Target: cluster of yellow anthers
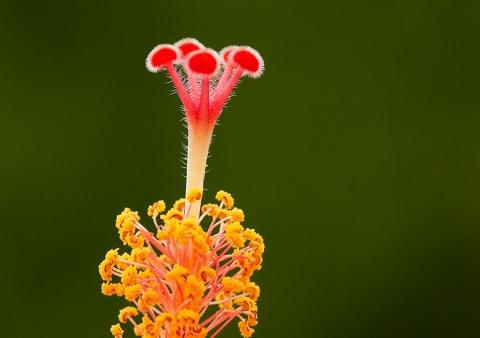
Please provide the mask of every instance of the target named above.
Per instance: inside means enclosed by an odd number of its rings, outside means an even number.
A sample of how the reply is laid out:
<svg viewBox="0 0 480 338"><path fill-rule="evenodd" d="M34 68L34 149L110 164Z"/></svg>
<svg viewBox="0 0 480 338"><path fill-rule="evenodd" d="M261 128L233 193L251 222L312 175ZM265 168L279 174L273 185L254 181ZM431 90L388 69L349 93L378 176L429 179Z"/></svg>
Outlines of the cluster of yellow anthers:
<svg viewBox="0 0 480 338"><path fill-rule="evenodd" d="M117 217L116 224L121 240L132 249L130 253L119 254L118 249L109 251L99 267L100 275L105 282L102 286L102 294L121 296L133 304L121 310L118 316L120 323L132 322L135 335L145 338L193 338L214 337L232 320L239 318L238 326L243 337L250 337L257 322L257 300L261 289L249 279L253 272L261 268L264 246L262 237L253 230L242 227L244 216L242 210L233 207L234 201L230 194L220 191L215 195L220 204L206 204L202 206L202 213L199 219L189 217L189 206L201 199L201 189L191 189L185 199L179 199L167 213L164 201L159 201L148 207L148 216L152 217L157 231L156 236L141 225L139 214L127 208ZM121 338L124 331L119 323L111 327L111 332L115 338ZM206 232L199 224L208 217L211 221Z"/></svg>

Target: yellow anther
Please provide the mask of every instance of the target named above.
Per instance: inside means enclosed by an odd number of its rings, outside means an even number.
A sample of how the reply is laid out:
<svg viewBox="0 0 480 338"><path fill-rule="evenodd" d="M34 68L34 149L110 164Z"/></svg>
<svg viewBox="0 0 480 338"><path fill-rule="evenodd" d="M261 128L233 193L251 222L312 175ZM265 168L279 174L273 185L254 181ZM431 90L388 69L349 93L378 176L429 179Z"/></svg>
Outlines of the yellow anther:
<svg viewBox="0 0 480 338"><path fill-rule="evenodd" d="M115 264L118 258L118 249L113 249L115 250L109 250L106 255L105 258L107 260L108 260L114 264Z"/></svg>
<svg viewBox="0 0 480 338"><path fill-rule="evenodd" d="M121 338L124 332L120 325L121 324L114 324L116 325L112 325L110 329L111 334L116 338Z"/></svg>
<svg viewBox="0 0 480 338"><path fill-rule="evenodd" d="M232 208L234 209L230 210L229 215L235 223L236 222L243 222L245 218L244 213L241 209L236 208Z"/></svg>
<svg viewBox="0 0 480 338"><path fill-rule="evenodd" d="M130 319L128 318L134 317L138 315L138 312L136 308L132 307L128 306L130 307L126 307L120 310L118 317L118 318L121 323L125 323Z"/></svg>
<svg viewBox="0 0 480 338"><path fill-rule="evenodd" d="M125 287L124 293L125 295L125 299L129 301L133 301L137 299L141 294L142 292L142 288L140 284L135 284L133 285L132 285Z"/></svg>
<svg viewBox="0 0 480 338"><path fill-rule="evenodd" d="M189 275L186 280L186 283L184 291L185 297L192 299L194 305L199 304L202 300L203 294L204 296L205 287L204 283L192 275Z"/></svg>
<svg viewBox="0 0 480 338"><path fill-rule="evenodd" d="M153 322L149 317L145 315L142 319L142 323L141 323L135 327L134 332L137 336L142 336L142 338L157 338L161 335L160 327L157 323Z"/></svg>
<svg viewBox="0 0 480 338"><path fill-rule="evenodd" d="M147 291L143 294L142 299L143 303L148 307L151 307L157 303L160 299L160 295L152 289L148 288L150 289L145 290Z"/></svg>
<svg viewBox="0 0 480 338"><path fill-rule="evenodd" d="M165 255L161 255L158 260L164 264L173 264L173 262L169 257Z"/></svg>
<svg viewBox="0 0 480 338"><path fill-rule="evenodd" d="M219 209L218 205L214 204L204 204L201 209L202 213L205 213L210 216L215 217L218 215Z"/></svg>
<svg viewBox="0 0 480 338"><path fill-rule="evenodd" d="M165 240L169 238L169 233L167 231L159 229L158 231L157 229L157 233L156 237L161 241Z"/></svg>
<svg viewBox="0 0 480 338"><path fill-rule="evenodd" d="M253 247L254 251L245 254L245 267L249 267L253 270L259 270L261 267L262 260L262 256L260 252L256 249Z"/></svg>
<svg viewBox="0 0 480 338"><path fill-rule="evenodd" d="M203 232L198 223L195 219L191 218L188 218L183 221L179 226L178 225L174 234L174 237L177 242L182 244L186 244L198 234L202 234Z"/></svg>
<svg viewBox="0 0 480 338"><path fill-rule="evenodd" d="M219 219L224 219L230 216L229 210L225 209L219 209L219 210L216 216Z"/></svg>
<svg viewBox="0 0 480 338"><path fill-rule="evenodd" d="M260 289L255 283L251 282L250 282L246 284L243 291L248 294L250 298L252 298L253 301L256 301L258 298L260 294Z"/></svg>
<svg viewBox="0 0 480 338"><path fill-rule="evenodd" d="M224 277L221 282L224 287L224 291L227 293L234 292L234 293L238 293L242 291L244 287L244 285L240 280L229 277Z"/></svg>
<svg viewBox="0 0 480 338"><path fill-rule="evenodd" d="M198 321L199 317L199 313L189 309L181 309L177 314L177 320L180 325L195 325Z"/></svg>
<svg viewBox="0 0 480 338"><path fill-rule="evenodd" d="M249 326L246 320L243 320L238 323L238 325L239 329L242 336L242 337L246 338L250 338L253 334L254 333L254 329Z"/></svg>
<svg viewBox="0 0 480 338"><path fill-rule="evenodd" d="M201 200L202 196L202 190L198 188L193 188L189 190L186 196L186 200L191 203Z"/></svg>
<svg viewBox="0 0 480 338"><path fill-rule="evenodd" d="M155 322L160 326L164 326L165 322L166 323L170 324L175 321L175 316L171 313L165 312L156 317Z"/></svg>
<svg viewBox="0 0 480 338"><path fill-rule="evenodd" d="M198 235L193 238L193 244L195 248L198 252L200 254L205 254L209 252L210 251L210 247L207 241L209 238L209 237L203 234L203 233L201 234L196 234Z"/></svg>
<svg viewBox="0 0 480 338"><path fill-rule="evenodd" d="M214 268L206 267L202 267L200 270L199 275L200 273L200 278L205 282L211 281L216 275L216 270L212 269Z"/></svg>
<svg viewBox="0 0 480 338"><path fill-rule="evenodd" d="M136 267L132 266L130 266L122 272L121 279L122 282L125 287L133 285L137 283L138 276Z"/></svg>
<svg viewBox="0 0 480 338"><path fill-rule="evenodd" d="M124 226L129 223L135 222L140 220L140 218L138 214L138 212L135 212L128 208L125 208L122 212L122 213L117 216L116 220L116 224L117 228L123 227Z"/></svg>
<svg viewBox="0 0 480 338"><path fill-rule="evenodd" d="M179 211L183 211L185 207L186 200L185 198L181 198L174 203L173 208Z"/></svg>
<svg viewBox="0 0 480 338"><path fill-rule="evenodd" d="M140 218L137 212L134 212L128 208L125 208L121 214L117 216L116 221L116 226L118 229L120 237L124 244L127 244L127 238L134 234L135 229L135 225L140 219Z"/></svg>
<svg viewBox="0 0 480 338"><path fill-rule="evenodd" d="M123 262L119 259L116 264L119 269L124 270L129 266L129 263ZM124 253L118 257L125 261L131 260L130 259L130 255L128 253Z"/></svg>
<svg viewBox="0 0 480 338"><path fill-rule="evenodd" d="M208 333L206 328L205 327L197 326L198 327L194 327L191 331L192 331L192 338L206 338L207 334Z"/></svg>
<svg viewBox="0 0 480 338"><path fill-rule="evenodd" d="M132 233L127 236L125 242L128 245L133 248L143 247L144 243L144 238L142 235L138 235L138 236Z"/></svg>
<svg viewBox="0 0 480 338"><path fill-rule="evenodd" d="M144 329L142 325L141 324L136 326L135 326L133 331L136 336L142 337L144 333Z"/></svg>
<svg viewBox="0 0 480 338"><path fill-rule="evenodd" d="M116 288L115 284L107 283L102 283L101 288L102 294L103 294L107 296L111 296L115 294L116 294Z"/></svg>
<svg viewBox="0 0 480 338"><path fill-rule="evenodd" d="M170 219L175 218L181 221L183 218L183 214L181 211L171 208L165 215L161 215L160 217L166 224Z"/></svg>
<svg viewBox="0 0 480 338"><path fill-rule="evenodd" d="M139 277L145 279L154 279L155 276L153 272L149 269L147 269L140 271L138 274Z"/></svg>
<svg viewBox="0 0 480 338"><path fill-rule="evenodd" d="M256 232L254 229L246 229L245 232L246 237L249 241L256 242L263 242L263 240L262 236L257 233Z"/></svg>
<svg viewBox="0 0 480 338"><path fill-rule="evenodd" d="M257 311L257 307L255 302L249 297L241 297L234 300L234 302L235 304L240 306L244 311Z"/></svg>
<svg viewBox="0 0 480 338"><path fill-rule="evenodd" d="M238 222L232 222L234 223L227 224L225 228L225 238L234 245L234 247L238 248L242 248L245 244L244 229L242 225Z"/></svg>
<svg viewBox="0 0 480 338"><path fill-rule="evenodd" d="M165 203L163 200L159 200L161 201L158 201L149 206L147 212L148 216L155 218L160 214L165 211L166 207Z"/></svg>
<svg viewBox="0 0 480 338"><path fill-rule="evenodd" d="M132 251L130 256L132 261L143 264L150 255L152 252L150 248L146 247L141 247L143 248L134 248Z"/></svg>
<svg viewBox="0 0 480 338"><path fill-rule="evenodd" d="M257 315L257 311L251 311L249 315L248 314L247 323L251 326L256 326L258 324Z"/></svg>
<svg viewBox="0 0 480 338"><path fill-rule="evenodd" d="M104 260L100 263L99 267L99 271L101 278L105 281L111 281L112 277L112 272L113 268L117 262L118 260L118 249L114 249L116 250L109 250L106 255Z"/></svg>
<svg viewBox="0 0 480 338"><path fill-rule="evenodd" d="M167 274L166 272L165 278L170 281L176 281L181 283L185 282L188 275L189 275L189 271L185 268L178 264L175 264L171 271L170 270Z"/></svg>
<svg viewBox="0 0 480 338"><path fill-rule="evenodd" d="M200 230L199 224L198 223L196 219L192 218L186 218L181 224L187 229L193 230L196 231Z"/></svg>
<svg viewBox="0 0 480 338"><path fill-rule="evenodd" d="M228 193L222 190L220 191L218 191L216 195L216 199L220 202L224 202L223 203L227 209L231 209L232 208L234 204L234 200L232 196Z"/></svg>
<svg viewBox="0 0 480 338"><path fill-rule="evenodd" d="M124 294L124 288L123 284L117 283L103 283L101 287L102 293L103 294L107 296L117 295L118 296L123 296Z"/></svg>
<svg viewBox="0 0 480 338"><path fill-rule="evenodd" d="M174 236L173 235L177 229L180 223L180 221L176 218L171 218L164 222L166 223L165 224L163 230L158 230L157 233L157 238L160 240L165 240L172 236Z"/></svg>
<svg viewBox="0 0 480 338"><path fill-rule="evenodd" d="M116 296L120 297L124 296L125 288L123 285L124 284L118 283L116 287Z"/></svg>
<svg viewBox="0 0 480 338"><path fill-rule="evenodd" d="M201 232L202 230L196 220L192 218L186 218L181 224L182 229L180 230L185 233L186 233L187 236L192 237L198 232Z"/></svg>

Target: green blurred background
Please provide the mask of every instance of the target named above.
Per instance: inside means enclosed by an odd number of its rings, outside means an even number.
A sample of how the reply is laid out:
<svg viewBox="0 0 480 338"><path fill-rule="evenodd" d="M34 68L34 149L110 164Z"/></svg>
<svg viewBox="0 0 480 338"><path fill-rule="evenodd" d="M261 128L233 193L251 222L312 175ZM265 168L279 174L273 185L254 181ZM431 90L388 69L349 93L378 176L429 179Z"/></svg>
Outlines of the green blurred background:
<svg viewBox="0 0 480 338"><path fill-rule="evenodd" d="M263 286L260 304L260 322L255 337L381 338L408 337L480 337L480 204L479 3L474 1L352 1L175 1L167 0L121 1L1 0L0 5L0 176L1 244L0 248L1 338L46 338L107 337L122 302L101 295L97 266L107 249L121 246L112 222L125 205L143 212L150 202L163 198L170 203L183 194L182 144L184 140L179 103L165 77L146 72L143 59L154 45L191 36L218 50L229 44L248 44L262 52L267 68L261 80L244 80L221 118L209 163L207 200L219 189L230 191L247 214L247 223L264 235L267 245L264 268L255 278ZM219 337L240 337L233 327Z"/></svg>

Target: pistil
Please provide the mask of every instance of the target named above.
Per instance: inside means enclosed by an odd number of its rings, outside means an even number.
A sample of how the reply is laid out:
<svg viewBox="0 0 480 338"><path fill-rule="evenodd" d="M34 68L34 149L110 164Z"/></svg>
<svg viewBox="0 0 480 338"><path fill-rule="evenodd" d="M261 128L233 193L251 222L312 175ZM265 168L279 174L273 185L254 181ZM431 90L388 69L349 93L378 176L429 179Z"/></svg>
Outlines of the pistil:
<svg viewBox="0 0 480 338"><path fill-rule="evenodd" d="M203 190L208 154L214 127L222 111L224 106L241 77L245 75L255 78L261 75L263 68L263 61L259 53L249 47L230 46L223 49L219 56L214 50L206 48L195 39L182 39L174 45L163 44L154 48L147 58L147 67L150 71L155 72L165 69L169 75L180 99L184 107L188 129L187 160L186 193L194 189ZM193 203L186 201L187 216L199 220L201 200ZM185 82L178 73L177 64L182 67L187 76Z"/></svg>

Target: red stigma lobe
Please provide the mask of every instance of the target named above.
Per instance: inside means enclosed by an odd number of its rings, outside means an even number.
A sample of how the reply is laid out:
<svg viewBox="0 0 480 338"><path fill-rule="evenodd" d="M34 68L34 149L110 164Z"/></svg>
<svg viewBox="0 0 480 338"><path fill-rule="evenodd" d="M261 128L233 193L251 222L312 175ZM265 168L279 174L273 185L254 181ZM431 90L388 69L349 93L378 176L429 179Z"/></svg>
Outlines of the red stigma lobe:
<svg viewBox="0 0 480 338"><path fill-rule="evenodd" d="M219 53L212 49L206 47L196 39L190 38L184 38L173 44L161 44L154 48L147 57L146 63L147 69L154 73L165 70L170 78L183 105L187 122L190 127L200 130L202 127L211 132L226 103L229 99L234 89L242 77L246 76L257 78L262 75L264 68L264 63L260 54L253 48L246 46L229 45L223 48Z"/></svg>
<svg viewBox="0 0 480 338"><path fill-rule="evenodd" d="M153 49L150 53L147 58L147 67L149 70L154 72L159 70L168 64L170 64L176 60L179 55L178 51L175 46L169 45L159 45Z"/></svg>
<svg viewBox="0 0 480 338"><path fill-rule="evenodd" d="M238 49L233 56L233 58L234 62L247 71L254 73L258 72L260 69L260 61L256 55L250 51L246 49Z"/></svg>
<svg viewBox="0 0 480 338"><path fill-rule="evenodd" d="M199 41L193 38L185 38L176 42L175 45L180 51L181 53L181 57L184 58L191 53L200 49L203 49L204 47Z"/></svg>
<svg viewBox="0 0 480 338"><path fill-rule="evenodd" d="M224 54L223 57L225 61L228 61L229 54L231 53L231 50L227 50Z"/></svg>
<svg viewBox="0 0 480 338"><path fill-rule="evenodd" d="M224 63L228 63L231 62L231 57L233 53L232 52L239 47L236 46L230 46L223 48L220 52L220 54L221 58Z"/></svg>
<svg viewBox="0 0 480 338"><path fill-rule="evenodd" d="M188 68L193 72L198 74L209 75L213 75L217 70L218 66L218 62L216 56L211 52L207 50L203 50L193 53L188 60Z"/></svg>
<svg viewBox="0 0 480 338"><path fill-rule="evenodd" d="M199 50L201 47L191 42L189 42L182 44L178 45L183 57L187 56L189 54L194 51Z"/></svg>
<svg viewBox="0 0 480 338"><path fill-rule="evenodd" d="M158 51L152 55L152 59L151 60L152 66L157 67L164 65L173 61L177 58L177 55L175 51L171 49L167 48L163 48Z"/></svg>

